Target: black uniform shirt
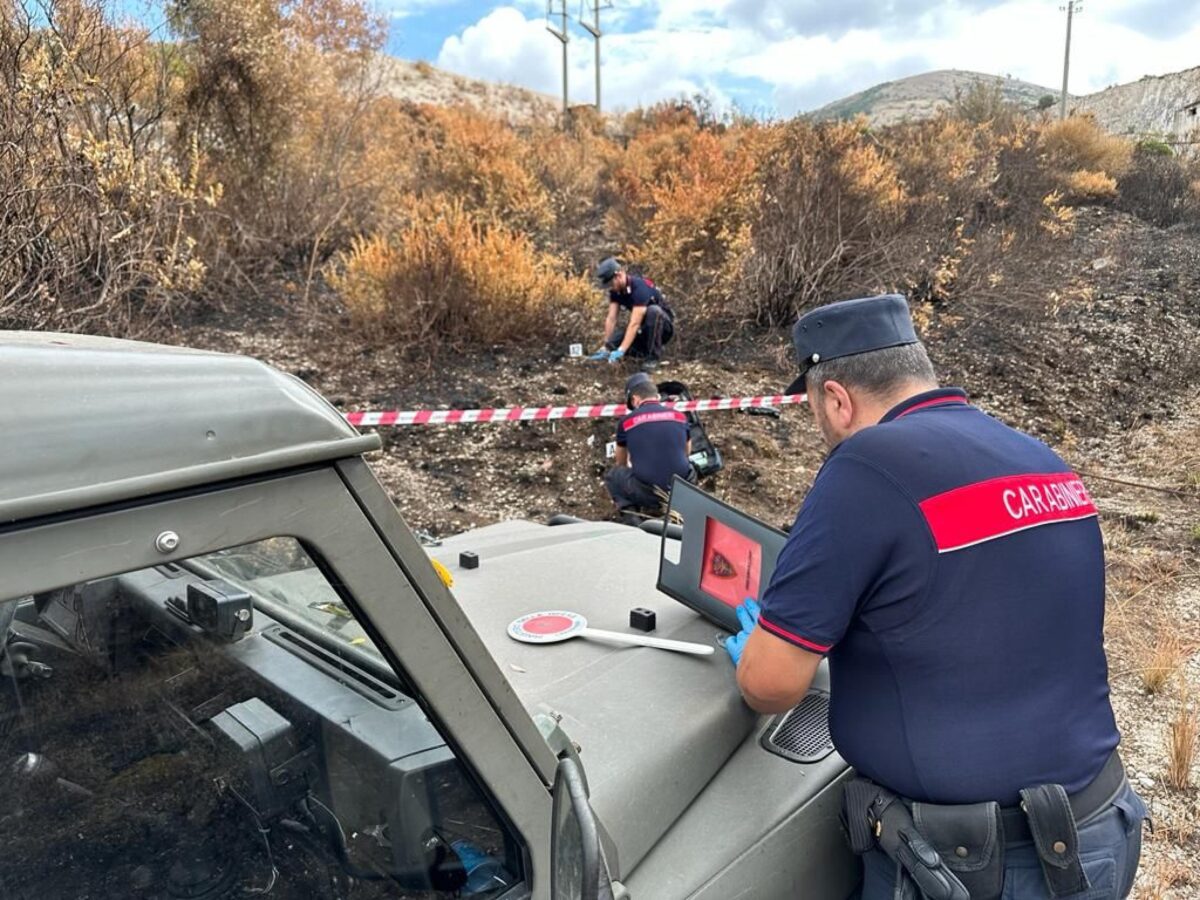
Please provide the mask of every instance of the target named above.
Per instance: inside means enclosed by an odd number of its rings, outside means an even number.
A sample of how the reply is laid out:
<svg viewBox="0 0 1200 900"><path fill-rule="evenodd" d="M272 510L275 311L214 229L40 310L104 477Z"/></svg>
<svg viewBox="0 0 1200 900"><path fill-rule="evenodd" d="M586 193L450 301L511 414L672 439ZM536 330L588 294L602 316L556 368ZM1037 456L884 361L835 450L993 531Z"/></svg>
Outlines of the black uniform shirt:
<svg viewBox="0 0 1200 900"><path fill-rule="evenodd" d="M942 803L1015 802L1020 789L1050 782L1076 792L1096 776L1119 740L1110 703L1103 635L1105 567L1095 507L1079 477L1050 448L972 407L958 389L940 389L911 398L833 449L800 510L762 601L761 627L798 646L829 656L831 679L831 731L839 753L863 774L911 799Z"/></svg>
<svg viewBox="0 0 1200 900"><path fill-rule="evenodd" d="M675 411L658 402L645 402L622 418L617 425L616 444L629 450L634 474L643 483L669 490L674 475L686 476L690 469L686 448L689 435L689 427L685 413Z"/></svg>

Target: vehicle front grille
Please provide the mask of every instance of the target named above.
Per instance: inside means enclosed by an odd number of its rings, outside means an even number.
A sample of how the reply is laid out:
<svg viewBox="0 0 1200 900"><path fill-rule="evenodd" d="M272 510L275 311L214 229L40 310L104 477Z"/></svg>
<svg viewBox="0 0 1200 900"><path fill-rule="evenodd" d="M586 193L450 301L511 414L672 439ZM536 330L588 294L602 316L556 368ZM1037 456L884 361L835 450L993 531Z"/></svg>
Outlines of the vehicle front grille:
<svg viewBox="0 0 1200 900"><path fill-rule="evenodd" d="M830 755L834 749L829 730L829 694L823 691L813 690L793 709L775 719L763 734L762 744L765 749L789 760L800 763L815 763Z"/></svg>

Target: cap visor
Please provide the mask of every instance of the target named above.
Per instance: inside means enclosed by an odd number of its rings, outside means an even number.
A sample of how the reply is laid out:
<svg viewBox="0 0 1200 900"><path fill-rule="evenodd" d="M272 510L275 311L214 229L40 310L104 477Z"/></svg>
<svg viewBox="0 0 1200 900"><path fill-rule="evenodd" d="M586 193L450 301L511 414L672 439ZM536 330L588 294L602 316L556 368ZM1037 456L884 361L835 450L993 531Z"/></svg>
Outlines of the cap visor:
<svg viewBox="0 0 1200 900"><path fill-rule="evenodd" d="M784 395L806 394L806 376L802 374L792 382L784 391Z"/></svg>

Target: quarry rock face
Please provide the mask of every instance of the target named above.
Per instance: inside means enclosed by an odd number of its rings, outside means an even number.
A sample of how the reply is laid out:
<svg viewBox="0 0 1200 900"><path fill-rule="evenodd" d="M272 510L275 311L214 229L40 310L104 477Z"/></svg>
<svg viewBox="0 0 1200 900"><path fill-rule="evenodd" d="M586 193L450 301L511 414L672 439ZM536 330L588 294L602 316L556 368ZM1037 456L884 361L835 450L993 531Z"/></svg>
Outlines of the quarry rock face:
<svg viewBox="0 0 1200 900"><path fill-rule="evenodd" d="M1091 113L1102 127L1115 134L1158 135L1169 138L1183 139L1200 129L1200 66L1187 70L1160 76L1147 76L1135 82L1111 87L1099 92L1081 97L1068 104L1072 111Z"/></svg>

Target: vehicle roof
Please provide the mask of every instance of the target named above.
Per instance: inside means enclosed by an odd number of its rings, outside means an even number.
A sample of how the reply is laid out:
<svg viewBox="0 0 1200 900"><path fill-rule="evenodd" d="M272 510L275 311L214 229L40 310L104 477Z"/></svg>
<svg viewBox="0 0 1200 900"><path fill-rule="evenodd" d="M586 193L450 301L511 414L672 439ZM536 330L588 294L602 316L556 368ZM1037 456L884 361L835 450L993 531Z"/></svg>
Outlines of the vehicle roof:
<svg viewBox="0 0 1200 900"><path fill-rule="evenodd" d="M381 446L377 435L359 435L330 404L300 380L247 357L92 336L0 331L0 407L5 425L0 463L0 523L7 522L161 493L197 485L361 454Z"/></svg>

